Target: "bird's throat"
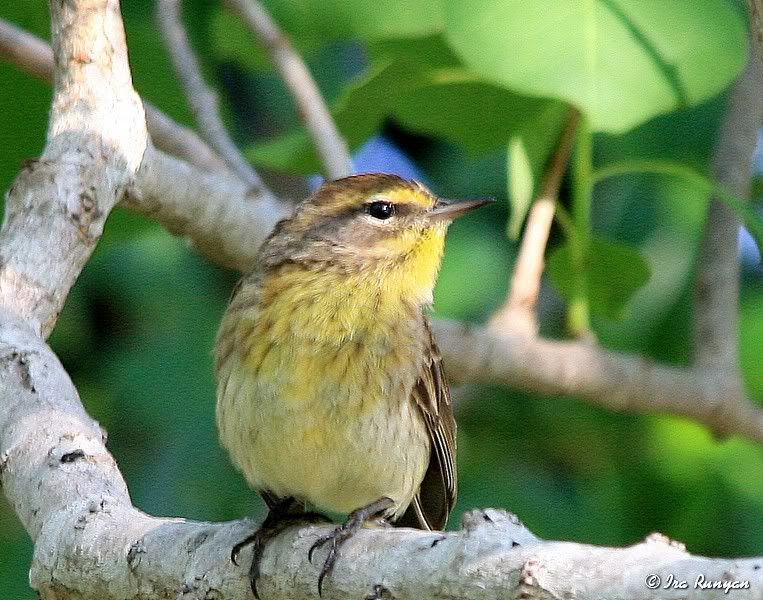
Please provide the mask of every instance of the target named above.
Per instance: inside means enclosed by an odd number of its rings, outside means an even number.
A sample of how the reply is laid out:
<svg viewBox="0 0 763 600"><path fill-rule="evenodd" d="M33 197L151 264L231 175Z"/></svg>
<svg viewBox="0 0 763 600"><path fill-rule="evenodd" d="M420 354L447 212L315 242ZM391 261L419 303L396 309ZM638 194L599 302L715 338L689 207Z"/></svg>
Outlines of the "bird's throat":
<svg viewBox="0 0 763 600"><path fill-rule="evenodd" d="M400 320L419 319L422 308L431 304L433 290L442 254L444 236L434 231L432 235L422 236L418 243L396 259L382 259L368 263L356 270L334 269L329 266L290 264L270 274L264 282L262 298L257 311L255 335L271 338L275 342L286 338L301 338L314 344L330 346L338 346L350 340L382 341Z"/></svg>

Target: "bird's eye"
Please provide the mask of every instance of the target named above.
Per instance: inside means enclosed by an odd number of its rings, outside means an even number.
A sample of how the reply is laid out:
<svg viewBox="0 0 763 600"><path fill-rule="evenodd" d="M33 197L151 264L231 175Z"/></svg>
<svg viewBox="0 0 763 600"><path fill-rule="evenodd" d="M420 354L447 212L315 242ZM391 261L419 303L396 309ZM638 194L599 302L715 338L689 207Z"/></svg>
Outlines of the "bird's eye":
<svg viewBox="0 0 763 600"><path fill-rule="evenodd" d="M395 213L395 205L388 201L375 201L367 205L367 213L373 218L381 220L386 220L392 217Z"/></svg>

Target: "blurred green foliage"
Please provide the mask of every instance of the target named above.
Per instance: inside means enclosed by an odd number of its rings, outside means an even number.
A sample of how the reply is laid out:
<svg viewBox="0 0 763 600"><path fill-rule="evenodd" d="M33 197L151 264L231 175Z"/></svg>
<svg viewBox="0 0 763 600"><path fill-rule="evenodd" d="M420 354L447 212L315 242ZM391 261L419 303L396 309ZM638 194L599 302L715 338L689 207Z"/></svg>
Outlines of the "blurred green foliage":
<svg viewBox="0 0 763 600"><path fill-rule="evenodd" d="M726 0L548 2L427 0L349 0L345 2L271 0L266 3L310 64L346 137L355 148L381 129L413 157L435 191L445 197L497 196L502 202L453 226L434 302L437 315L479 322L502 303L517 246L506 237L506 222L515 238L546 161L566 118L568 100L583 110L593 142L590 157L579 157L561 192L577 231L593 247L585 291L593 311L591 324L603 345L682 365L691 357L691 284L708 198L684 178L632 173L592 184L595 171L622 160L672 161L706 175L727 88L746 57L744 22L737 2ZM746 440L717 441L700 425L672 417L612 414L572 399L533 397L506 388L466 386L458 390L460 497L455 514L476 506L503 506L517 513L539 536L613 545L630 544L657 530L687 543L692 552L728 556L763 553L763 450ZM261 513L262 505L229 463L216 440L211 352L215 330L236 275L209 265L154 223L116 210L96 253L74 288L51 341L74 380L88 409L109 432L109 443L139 507L150 513L216 521ZM244 28L215 1L188 0L185 15L208 80L221 88L225 114L239 143L257 165L308 174L319 168L287 93ZM0 187L8 189L23 160L38 155L43 146L51 90L4 63L0 67ZM146 2L123 3L135 84L140 94L182 122L192 124ZM763 395L763 280L760 266L742 277L739 350L748 390L759 402ZM6 598L33 598L25 577L32 547L9 507L0 501L0 573ZM0 16L47 38L45 3L22 0L0 6ZM564 335L564 306L552 290L546 289L541 321L545 336ZM551 273L563 293L571 268L563 253L570 240L555 227L551 241Z"/></svg>
<svg viewBox="0 0 763 600"><path fill-rule="evenodd" d="M590 309L593 314L598 314L614 319L622 318L624 309L634 292L646 284L650 276L650 269L644 258L629 246L594 237L590 241L588 254L584 259L588 265L589 274L586 280L587 288L585 292L590 300ZM549 254L546 266L546 273L562 297L568 300L573 297L575 267L570 244L560 244Z"/></svg>

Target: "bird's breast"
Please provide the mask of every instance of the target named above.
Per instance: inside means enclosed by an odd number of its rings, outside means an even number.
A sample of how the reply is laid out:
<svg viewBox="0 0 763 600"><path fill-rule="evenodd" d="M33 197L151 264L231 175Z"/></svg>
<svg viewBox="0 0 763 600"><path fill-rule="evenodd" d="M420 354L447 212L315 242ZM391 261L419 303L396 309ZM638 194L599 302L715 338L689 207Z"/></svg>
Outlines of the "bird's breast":
<svg viewBox="0 0 763 600"><path fill-rule="evenodd" d="M223 442L252 485L280 494L295 495L328 510L346 512L386 495L406 505L415 492L428 462L429 446L425 425L409 398L424 356L421 309L399 306L396 314L379 305L379 297L356 289L353 297L348 287L339 287L317 298L308 283L296 289L283 288L268 298L267 285L262 294L263 301L248 314L240 314L236 333L237 349L221 366L218 422Z"/></svg>

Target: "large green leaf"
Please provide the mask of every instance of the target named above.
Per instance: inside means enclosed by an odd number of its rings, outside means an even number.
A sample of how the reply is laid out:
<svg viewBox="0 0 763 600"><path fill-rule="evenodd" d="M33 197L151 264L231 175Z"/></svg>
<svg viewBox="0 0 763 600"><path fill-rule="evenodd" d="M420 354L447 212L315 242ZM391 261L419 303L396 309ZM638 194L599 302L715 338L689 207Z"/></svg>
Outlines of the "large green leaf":
<svg viewBox="0 0 763 600"><path fill-rule="evenodd" d="M555 116L562 111L558 102L521 96L493 84L485 83L461 67L431 68L417 60L397 59L373 69L369 74L350 83L341 94L332 111L339 128L353 150L378 129L385 118L392 117L410 130L440 138L461 146L472 155L484 154L505 146L513 133L519 131L533 138L530 143L535 167L542 167L547 154L547 137L555 139L557 122ZM299 128L274 140L254 145L246 153L258 166L307 174L319 171L320 164L304 128Z"/></svg>
<svg viewBox="0 0 763 600"><path fill-rule="evenodd" d="M648 282L650 275L650 269L648 264L638 251L627 245L594 237L590 242L588 252L584 259L584 267L586 271L587 298L592 313L619 320L624 317L626 305L636 291ZM574 296L576 289L575 266L571 249L567 243L554 249L548 259L546 271L553 285L564 298L569 300Z"/></svg>
<svg viewBox="0 0 763 600"><path fill-rule="evenodd" d="M505 146L510 133L532 121L553 102L518 95L498 86L483 81L463 69L441 69L423 74L421 83L394 99L392 113L396 120L411 130L436 136L461 146L472 155L483 154Z"/></svg>
<svg viewBox="0 0 763 600"><path fill-rule="evenodd" d="M598 131L623 132L659 114L684 106L696 104L715 95L731 82L744 63L746 52L745 26L739 12L729 0L488 0L445 0L447 38L467 65L485 77L520 93L564 99L580 108Z"/></svg>
<svg viewBox="0 0 763 600"><path fill-rule="evenodd" d="M556 134L557 119L555 115L563 111L561 103L516 94L499 85L487 81L465 68L440 34L426 38L385 40L368 45L372 62L395 60L419 64L421 68L420 76L410 89L399 89L391 92L392 115L399 123L416 132L435 136L460 146L473 156L490 152L505 147L511 134L519 130L538 133L535 137L553 138ZM528 142L532 155L538 147L534 139ZM545 160L545 149L540 159Z"/></svg>

